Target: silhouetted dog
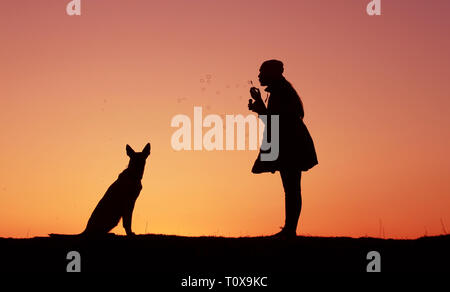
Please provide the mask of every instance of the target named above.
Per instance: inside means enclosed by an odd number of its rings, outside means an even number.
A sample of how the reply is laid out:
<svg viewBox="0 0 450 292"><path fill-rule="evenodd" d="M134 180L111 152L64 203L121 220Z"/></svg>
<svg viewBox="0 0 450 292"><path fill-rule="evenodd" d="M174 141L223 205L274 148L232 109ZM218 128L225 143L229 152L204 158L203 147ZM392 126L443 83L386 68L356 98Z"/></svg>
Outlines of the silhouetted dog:
<svg viewBox="0 0 450 292"><path fill-rule="evenodd" d="M85 231L80 235L102 235L106 234L116 226L122 218L124 228L128 236L134 235L131 229L132 215L135 203L139 195L142 188L141 182L147 157L150 155L150 143L148 143L140 153L136 153L129 145L126 145L126 151L130 159L128 167L120 174L118 178L108 189L105 194L96 207L91 216L88 222Z"/></svg>

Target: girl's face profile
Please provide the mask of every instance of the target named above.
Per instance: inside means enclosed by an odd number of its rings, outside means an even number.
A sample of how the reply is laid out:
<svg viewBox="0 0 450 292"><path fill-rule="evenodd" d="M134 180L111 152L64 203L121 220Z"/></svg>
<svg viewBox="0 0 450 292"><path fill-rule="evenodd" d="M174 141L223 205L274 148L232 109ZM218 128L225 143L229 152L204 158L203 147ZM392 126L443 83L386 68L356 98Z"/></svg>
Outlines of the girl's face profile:
<svg viewBox="0 0 450 292"><path fill-rule="evenodd" d="M271 78L270 79L270 74L268 74L267 70L265 70L262 66L259 71L260 71L259 75L258 76L259 81L261 85L261 86L265 86L269 85Z"/></svg>
<svg viewBox="0 0 450 292"><path fill-rule="evenodd" d="M259 75L258 76L259 81L261 85L262 86L266 86L268 85L279 76L278 76L266 68L265 68L262 66L261 66Z"/></svg>

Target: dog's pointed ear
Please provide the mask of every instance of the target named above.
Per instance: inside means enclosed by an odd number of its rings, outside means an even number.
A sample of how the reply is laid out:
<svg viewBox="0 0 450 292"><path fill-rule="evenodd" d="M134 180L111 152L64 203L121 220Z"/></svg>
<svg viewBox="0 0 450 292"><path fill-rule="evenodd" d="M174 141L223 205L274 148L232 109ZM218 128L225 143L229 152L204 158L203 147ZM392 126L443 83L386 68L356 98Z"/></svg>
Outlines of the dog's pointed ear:
<svg viewBox="0 0 450 292"><path fill-rule="evenodd" d="M127 143L126 147L126 151L128 156L131 157L134 153L135 155L135 152Z"/></svg>
<svg viewBox="0 0 450 292"><path fill-rule="evenodd" d="M150 143L147 143L142 152L144 154L147 156L151 153L150 152L151 148Z"/></svg>

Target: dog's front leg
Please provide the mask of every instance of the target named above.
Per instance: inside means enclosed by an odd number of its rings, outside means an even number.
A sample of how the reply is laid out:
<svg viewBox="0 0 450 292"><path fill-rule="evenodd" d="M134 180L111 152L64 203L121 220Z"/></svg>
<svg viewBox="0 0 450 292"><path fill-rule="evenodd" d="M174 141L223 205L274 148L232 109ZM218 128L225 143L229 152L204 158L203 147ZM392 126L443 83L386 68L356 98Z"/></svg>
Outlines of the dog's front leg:
<svg viewBox="0 0 450 292"><path fill-rule="evenodd" d="M132 223L132 215L134 208L135 202L132 202L126 209L122 219L123 219L123 226L126 232L127 236L133 236L135 235L132 231L131 227Z"/></svg>

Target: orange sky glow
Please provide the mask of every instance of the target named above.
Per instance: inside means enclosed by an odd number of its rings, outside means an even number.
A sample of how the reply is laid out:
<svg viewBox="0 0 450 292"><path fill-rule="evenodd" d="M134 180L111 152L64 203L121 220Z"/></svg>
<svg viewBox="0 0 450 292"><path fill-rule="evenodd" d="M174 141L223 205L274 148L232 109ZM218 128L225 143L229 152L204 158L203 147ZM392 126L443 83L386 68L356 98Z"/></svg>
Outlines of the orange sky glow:
<svg viewBox="0 0 450 292"><path fill-rule="evenodd" d="M407 238L441 234L450 230L450 17L450 1L399 0L383 1L382 16L367 16L365 8L369 0L259 0L154 0L101 1L82 0L82 16L68 16L65 12L66 1L19 1L4 1L0 7L0 237L44 236L49 233L78 233L83 230L93 209L108 187L127 165L126 143L140 151L148 141L153 145L142 182L143 188L134 212L133 228L136 233L155 233L194 236L256 236L274 234L284 222L284 195L279 174L251 174L251 168L258 151L175 151L171 146L171 137L176 129L170 126L171 118L180 113L193 117L194 106L202 106L204 114L248 114L249 80L256 82L260 64L267 59L281 59L285 64L285 75L302 97L305 109L305 121L314 139L320 164L302 175L303 207L298 230L299 235ZM113 232L125 234L120 225Z"/></svg>

